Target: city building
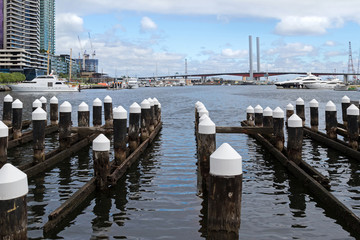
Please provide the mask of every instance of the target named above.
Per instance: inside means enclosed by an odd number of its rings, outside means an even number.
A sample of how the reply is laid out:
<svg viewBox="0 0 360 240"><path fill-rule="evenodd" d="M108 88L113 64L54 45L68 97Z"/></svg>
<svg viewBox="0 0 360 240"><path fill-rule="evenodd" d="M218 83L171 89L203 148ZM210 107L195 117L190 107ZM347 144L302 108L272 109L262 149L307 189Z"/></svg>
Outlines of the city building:
<svg viewBox="0 0 360 240"><path fill-rule="evenodd" d="M48 51L48 49L50 54L55 55L55 1L53 0L40 0L40 52L46 53L44 52Z"/></svg>

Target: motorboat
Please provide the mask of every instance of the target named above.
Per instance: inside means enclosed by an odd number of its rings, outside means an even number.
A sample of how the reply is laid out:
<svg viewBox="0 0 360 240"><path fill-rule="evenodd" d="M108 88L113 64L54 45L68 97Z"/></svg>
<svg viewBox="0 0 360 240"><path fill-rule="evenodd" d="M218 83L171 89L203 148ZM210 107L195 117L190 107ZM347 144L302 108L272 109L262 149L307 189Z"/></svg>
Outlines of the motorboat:
<svg viewBox="0 0 360 240"><path fill-rule="evenodd" d="M305 88L312 89L333 89L335 88L337 84L342 84L343 82L337 78L329 80L321 80L320 78L315 80L307 82L303 81Z"/></svg>
<svg viewBox="0 0 360 240"><path fill-rule="evenodd" d="M296 77L295 79L283 81L281 82L277 82L274 84L278 87L276 88L302 88L302 80L306 77L302 76L299 76L301 77Z"/></svg>
<svg viewBox="0 0 360 240"><path fill-rule="evenodd" d="M135 89L139 87L138 80L137 78L129 78L127 81L127 88L130 89Z"/></svg>
<svg viewBox="0 0 360 240"><path fill-rule="evenodd" d="M11 89L12 91L25 92L74 92L79 91L78 85L74 84L67 83L67 82L63 80L59 80L57 76L52 74L48 75L42 75L38 76L32 80L28 81L26 81L16 84L12 84L8 85Z"/></svg>

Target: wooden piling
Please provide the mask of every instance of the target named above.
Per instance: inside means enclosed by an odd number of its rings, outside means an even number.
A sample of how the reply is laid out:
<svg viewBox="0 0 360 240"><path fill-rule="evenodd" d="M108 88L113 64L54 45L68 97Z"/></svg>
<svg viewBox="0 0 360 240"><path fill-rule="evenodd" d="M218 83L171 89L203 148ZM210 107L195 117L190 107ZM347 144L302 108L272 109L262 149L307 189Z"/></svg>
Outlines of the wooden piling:
<svg viewBox="0 0 360 240"><path fill-rule="evenodd" d="M200 117L199 116L199 108L204 107L205 107L203 103L199 101L198 100L195 104L195 132L197 135L198 131L198 126Z"/></svg>
<svg viewBox="0 0 360 240"><path fill-rule="evenodd" d="M342 111L342 117L343 123L345 126L346 129L347 127L347 109L351 104L350 98L345 95L342 99L341 101Z"/></svg>
<svg viewBox="0 0 360 240"><path fill-rule="evenodd" d="M353 150L358 150L359 129L358 123L359 113L359 108L358 108L353 104L347 108L347 113L346 111L347 117L347 123L349 142L349 144Z"/></svg>
<svg viewBox="0 0 360 240"><path fill-rule="evenodd" d="M199 123L198 142L198 161L200 182L202 186L203 192L207 192L208 188L208 182L210 163L209 164L210 159L210 155L216 150L216 126L210 118L206 118Z"/></svg>
<svg viewBox="0 0 360 240"><path fill-rule="evenodd" d="M96 185L98 189L103 190L107 189L108 185L108 181L107 178L110 173L109 151L110 149L110 141L105 135L101 134L96 138L94 139L93 144L93 150L94 174L96 178Z"/></svg>
<svg viewBox="0 0 360 240"><path fill-rule="evenodd" d="M287 128L288 126L288 120L294 113L294 107L290 102L286 107L286 120L285 124Z"/></svg>
<svg viewBox="0 0 360 240"><path fill-rule="evenodd" d="M254 108L255 116L255 126L260 127L264 126L263 125L263 108L259 105L258 105Z"/></svg>
<svg viewBox="0 0 360 240"><path fill-rule="evenodd" d="M67 101L64 102L64 103L60 105L60 111L59 126L59 137L60 149L65 149L69 147L70 147L71 143L70 139L71 135L71 129L72 123L71 118L72 108L71 104Z"/></svg>
<svg viewBox="0 0 360 240"><path fill-rule="evenodd" d="M22 131L22 117L23 103L18 99L16 99L12 104L12 108L13 114L12 119L13 137L13 139L16 139L21 138L22 134L21 129Z"/></svg>
<svg viewBox="0 0 360 240"><path fill-rule="evenodd" d="M98 98L96 98L93 102L93 126L96 127L101 127L102 123L102 101Z"/></svg>
<svg viewBox="0 0 360 240"><path fill-rule="evenodd" d="M246 111L247 115L246 120L247 118L247 124L250 126L255 126L255 111L254 109L251 105L247 107Z"/></svg>
<svg viewBox="0 0 360 240"><path fill-rule="evenodd" d="M26 195L28 192L28 188L27 175L12 165L7 162L0 170L0 239L27 240L27 206Z"/></svg>
<svg viewBox="0 0 360 240"><path fill-rule="evenodd" d="M329 101L326 105L325 112L326 130L326 132L329 138L333 139L337 139L337 132L336 134L337 126L337 116L336 105L331 101Z"/></svg>
<svg viewBox="0 0 360 240"><path fill-rule="evenodd" d="M139 137L140 129L140 123L141 111L141 107L135 102L130 106L129 113L129 131L128 129L129 146L130 152L132 152L136 150L138 146L140 141Z"/></svg>
<svg viewBox="0 0 360 240"><path fill-rule="evenodd" d="M33 140L34 162L36 163L43 162L45 159L45 130L47 117L47 113L43 110L44 109L40 107L33 111L32 114L33 134Z"/></svg>
<svg viewBox="0 0 360 240"><path fill-rule="evenodd" d="M158 99L154 97L153 99L154 105L154 124L156 127L159 121L158 120L158 111L159 103Z"/></svg>
<svg viewBox="0 0 360 240"><path fill-rule="evenodd" d="M266 107L263 112L263 127L271 127L272 129L273 125L273 111L270 107Z"/></svg>
<svg viewBox="0 0 360 240"><path fill-rule="evenodd" d="M84 102L82 102L78 107L78 126L81 127L89 127L90 125L90 115L89 106Z"/></svg>
<svg viewBox="0 0 360 240"><path fill-rule="evenodd" d="M162 106L160 102L159 101L158 108L158 122L161 122L162 117L161 114L162 110L161 109Z"/></svg>
<svg viewBox="0 0 360 240"><path fill-rule="evenodd" d="M296 101L296 112L297 116L301 118L302 120L302 125L305 126L305 104L303 99L299 97Z"/></svg>
<svg viewBox="0 0 360 240"><path fill-rule="evenodd" d="M2 121L5 125L10 126L11 122L12 108L12 104L13 100L12 96L8 94L4 97L3 110L3 116Z"/></svg>
<svg viewBox="0 0 360 240"><path fill-rule="evenodd" d="M141 132L140 136L141 142L145 141L149 136L151 132L150 129L151 110L151 106L149 101L146 99L144 99L141 103Z"/></svg>
<svg viewBox="0 0 360 240"><path fill-rule="evenodd" d="M314 131L318 131L318 105L319 105L317 100L313 99L309 102L310 110L310 121L311 129Z"/></svg>
<svg viewBox="0 0 360 240"><path fill-rule="evenodd" d="M117 107L119 108L114 108L113 112L114 114L113 118L114 138L114 142L115 162L116 166L120 166L122 162L124 162L127 156L126 135L127 137L127 111L121 106Z"/></svg>
<svg viewBox="0 0 360 240"><path fill-rule="evenodd" d="M208 239L238 239L241 219L242 180L243 179L242 164L242 158L228 143L223 143L216 151L211 154L210 159L209 190L208 201L208 217L207 221L208 231Z"/></svg>
<svg viewBox="0 0 360 240"><path fill-rule="evenodd" d="M113 125L113 114L112 99L111 97L107 95L104 99L104 112L105 124L105 128L111 128Z"/></svg>
<svg viewBox="0 0 360 240"><path fill-rule="evenodd" d="M303 123L301 118L295 114L293 114L288 120L288 132L287 151L288 159L292 161L298 165L301 162L302 158L302 153L303 133Z"/></svg>
<svg viewBox="0 0 360 240"><path fill-rule="evenodd" d="M6 164L7 160L7 156L8 138L8 134L9 130L6 124L4 124L1 120L0 123L0 168L1 170L2 166Z"/></svg>
<svg viewBox="0 0 360 240"><path fill-rule="evenodd" d="M148 131L149 129L149 134L153 132L155 128L155 124L154 121L155 117L155 113L154 102L152 98L148 98L147 100L148 100L150 105L149 122L149 126Z"/></svg>
<svg viewBox="0 0 360 240"><path fill-rule="evenodd" d="M273 125L274 143L275 147L281 152L284 148L284 111L279 107L278 107L274 109L273 114Z"/></svg>
<svg viewBox="0 0 360 240"><path fill-rule="evenodd" d="M35 99L33 103L32 104L32 112L36 110L38 107L42 107L42 104L40 100L39 99Z"/></svg>
<svg viewBox="0 0 360 240"><path fill-rule="evenodd" d="M43 106L41 106L44 111L47 112L47 99L43 96L39 99L42 105Z"/></svg>
<svg viewBox="0 0 360 240"><path fill-rule="evenodd" d="M58 100L54 95L50 100L50 119L51 125L57 125L58 123Z"/></svg>

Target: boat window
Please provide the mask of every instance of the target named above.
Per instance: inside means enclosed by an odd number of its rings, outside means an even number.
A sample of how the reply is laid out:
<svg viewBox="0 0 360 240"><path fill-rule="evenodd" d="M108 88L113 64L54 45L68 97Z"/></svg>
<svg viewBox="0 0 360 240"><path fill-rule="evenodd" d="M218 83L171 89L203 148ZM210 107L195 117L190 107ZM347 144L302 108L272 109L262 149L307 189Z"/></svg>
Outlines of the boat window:
<svg viewBox="0 0 360 240"><path fill-rule="evenodd" d="M52 82L48 82L48 87L53 87L53 83Z"/></svg>
<svg viewBox="0 0 360 240"><path fill-rule="evenodd" d="M62 82L57 82L54 84L62 84Z"/></svg>

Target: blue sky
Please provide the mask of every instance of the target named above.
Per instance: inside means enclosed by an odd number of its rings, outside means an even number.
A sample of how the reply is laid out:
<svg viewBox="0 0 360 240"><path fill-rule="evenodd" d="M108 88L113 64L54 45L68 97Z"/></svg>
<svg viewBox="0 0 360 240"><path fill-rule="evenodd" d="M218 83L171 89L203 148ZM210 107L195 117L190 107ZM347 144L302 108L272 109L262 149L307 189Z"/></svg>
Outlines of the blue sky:
<svg viewBox="0 0 360 240"><path fill-rule="evenodd" d="M184 0L180 1L160 0L134 0L130 1L118 0L62 0L56 2L56 54L69 53L72 47L74 57L78 57L80 52L79 35L83 51L92 52L88 35L90 31L93 48L99 61L99 70L110 75L149 76L185 73L184 63L186 58L188 63L188 73L233 72L249 70L248 36L253 35L253 55L256 60L255 38L260 37L261 70L276 71L307 71L347 72L348 67L349 41L351 41L354 67L357 72L360 43L359 33L360 15L360 0L319 0L315 1L309 0L296 1L290 0L206 0Z"/></svg>

